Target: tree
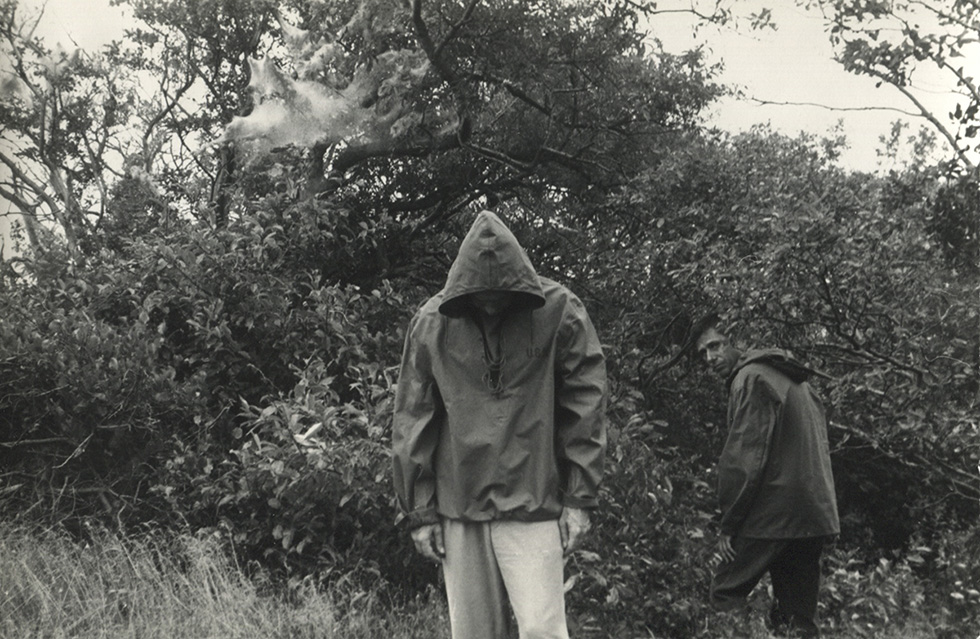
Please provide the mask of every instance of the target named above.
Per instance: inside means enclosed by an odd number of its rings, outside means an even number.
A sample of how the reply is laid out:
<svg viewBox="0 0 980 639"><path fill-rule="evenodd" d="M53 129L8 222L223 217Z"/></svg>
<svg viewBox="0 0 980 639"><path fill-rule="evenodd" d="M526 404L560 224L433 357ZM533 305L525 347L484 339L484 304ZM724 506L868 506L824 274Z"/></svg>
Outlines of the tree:
<svg viewBox="0 0 980 639"><path fill-rule="evenodd" d="M977 271L952 264L932 221L945 202L958 203L941 171L917 167L885 177L844 171L834 164L844 140L791 139L763 128L738 136L693 137L608 200L599 215L608 224L574 236L574 247L558 243L561 261L579 278L607 349L613 391L610 470L596 534L601 557L574 562L578 595L603 602L602 627L627 626L616 634L637 634L639 619L660 636L691 636L703 611L702 592L708 548L715 533L711 468L726 436L723 387L685 354L687 324L702 312L722 309L742 345L786 347L835 378L831 383L816 382L830 410L833 457L843 527L840 543L858 561L906 555L912 546L943 548L973 529L980 503L974 468L980 460L980 426L975 418L980 400L980 346L976 330L980 317ZM946 569L936 553L927 570L941 580Z"/></svg>
<svg viewBox="0 0 980 639"><path fill-rule="evenodd" d="M638 29L638 9L628 2L581 3L556 1L428 2L417 0L407 5L372 1L318 5L300 3L294 8L297 26L283 29L292 53L289 66L280 68L255 60L252 86L263 99L251 115L231 123L229 137L264 140L267 147L296 142L300 131L311 150L314 184L325 184L404 217L417 229L443 222L473 202L494 202L530 197L554 200L598 186L621 183L633 172L639 153L666 135L693 125L701 108L718 93L697 57L644 56L643 35Z"/></svg>
<svg viewBox="0 0 980 639"><path fill-rule="evenodd" d="M86 253L79 244L89 242L89 251L98 251L104 224L114 225L112 200L123 191L128 198L138 190L144 200L151 200L155 225L180 216L197 216L224 224L232 207L232 185L239 170L234 144L215 145L228 122L251 109L246 58L258 55L272 28L272 8L269 2L176 2L147 0L130 3L139 24L127 32L127 43L112 43L99 52L51 50L33 34L44 13L22 14L15 0L5 0L0 7L0 34L8 66L0 95L0 124L5 144L0 155L8 176L0 194L22 214L32 247L39 250L49 243L38 238L49 231L62 235L74 260Z"/></svg>
<svg viewBox="0 0 980 639"><path fill-rule="evenodd" d="M913 105L916 110L947 143L957 162L963 169L975 172L977 168L978 136L980 132L980 78L974 75L980 37L980 6L971 0L906 0L891 2L870 2L862 0L820 1L806 3L822 9L829 23L831 41L837 48L837 58L848 71L872 77L895 88ZM948 114L937 113L918 98L913 90L916 75L926 71L928 67L951 79L959 98L954 110Z"/></svg>
<svg viewBox="0 0 980 639"><path fill-rule="evenodd" d="M5 0L0 6L0 37L7 62L0 98L0 131L4 144L0 151L0 159L6 170L0 188L0 196L12 203L23 217L29 240L35 249L43 248L44 224L51 222L64 236L70 255L77 260L81 257L80 243L84 237L93 233L104 215L112 174L121 175L115 167L111 157L130 153L129 146L119 135L127 124L135 103L134 88L125 73L113 67L105 57L89 55L79 51L50 50L34 34L40 16L21 20L15 0Z"/></svg>
<svg viewBox="0 0 980 639"><path fill-rule="evenodd" d="M276 29L275 14L277 3L265 0L126 0L140 24L126 33L132 48L120 51L120 60L135 70L152 78L157 86L156 94L159 105L145 123L143 137L145 148L156 129L162 128L175 140L168 142L180 150L166 168L165 179L176 198L208 208L215 224L226 225L233 206L233 185L240 172L240 160L234 144L219 142L223 130L235 117L247 115L253 109L249 89L250 70L247 61L269 51ZM203 176L208 180L208 189L202 189L197 179L187 180ZM156 146L162 151L165 143L162 139Z"/></svg>
<svg viewBox="0 0 980 639"><path fill-rule="evenodd" d="M369 405L391 389L383 373L399 350L392 344L412 305L444 275L460 212L495 204L527 232L547 226L597 228L601 221L589 205L696 125L698 108L717 91L697 56L642 59L642 37L629 3L503 2L400 5L371 1L287 6L274 24L264 3L211 5L217 18L196 15L197 3L137 2L142 24L127 43L113 44L98 58L77 54L76 60L110 60L89 73L98 86L83 94L80 71L68 77L58 100L75 106L52 130L77 141L55 158L75 170L77 193L95 188L99 215L83 210L81 220L54 220L78 259L66 261L57 237L24 258L23 278L5 270L2 374L4 453L33 484L19 498L58 507L62 494L72 496L70 516L104 511L117 522L138 520L165 503L149 496L173 495L178 515L201 524L206 501L198 488L231 467L248 476L239 448L254 416L239 414L238 405L274 402L295 387L314 358L323 362L325 394L369 414L384 413ZM227 223L216 227L198 206L212 155L193 156L205 143L221 141L238 156L251 140L267 152L250 155L222 187L229 203ZM21 147L10 165L41 163L50 125L10 94L4 115ZM47 51L12 19L8 46L27 81L44 76ZM556 269L566 269L557 235L542 233L536 250ZM169 461L174 477L191 478L183 502L154 470ZM114 152L89 165L84 143L97 133ZM349 314L354 299L372 312L351 334L340 319ZM109 127L100 104L125 96L118 126ZM320 182L332 178L329 188L313 190L308 165L320 162ZM242 61L251 56L250 83L262 100L252 108ZM385 307L388 278L406 298ZM79 484L60 492L48 487L71 477ZM239 20L219 19L241 9ZM42 98L48 85L34 81ZM314 110L329 98L332 109ZM361 392L378 383L378 394Z"/></svg>

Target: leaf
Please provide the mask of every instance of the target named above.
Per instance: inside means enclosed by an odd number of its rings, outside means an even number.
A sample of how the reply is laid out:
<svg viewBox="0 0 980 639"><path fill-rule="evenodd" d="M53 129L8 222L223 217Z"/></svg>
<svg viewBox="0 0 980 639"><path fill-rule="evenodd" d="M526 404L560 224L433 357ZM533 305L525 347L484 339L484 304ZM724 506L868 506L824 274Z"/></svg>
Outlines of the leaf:
<svg viewBox="0 0 980 639"><path fill-rule="evenodd" d="M576 574L571 576L564 582L563 587L563 593L566 594L572 590L579 580L579 576L580 575Z"/></svg>

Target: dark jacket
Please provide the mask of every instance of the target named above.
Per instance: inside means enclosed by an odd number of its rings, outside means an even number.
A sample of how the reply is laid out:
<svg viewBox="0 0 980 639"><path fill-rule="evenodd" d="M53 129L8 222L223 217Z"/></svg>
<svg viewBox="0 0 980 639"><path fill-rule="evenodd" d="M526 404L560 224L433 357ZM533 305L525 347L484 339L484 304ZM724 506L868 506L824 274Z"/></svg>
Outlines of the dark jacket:
<svg viewBox="0 0 980 639"><path fill-rule="evenodd" d="M728 436L718 467L719 497L722 514L721 529L724 534L758 538L800 538L838 534L839 524L824 408L806 380L815 373L786 352L777 350L751 350L741 357L729 379Z"/></svg>
<svg viewBox="0 0 980 639"><path fill-rule="evenodd" d="M439 516L468 521L483 521L504 518L532 521L558 518L564 506L594 507L602 471L606 437L604 412L606 388L605 365L597 335L581 301L566 288L537 274L514 236L493 213L481 212L462 243L443 290L425 303L412 319L407 333L395 401L393 432L393 475L401 519L410 527L438 521ZM497 330L483 327L466 296L485 289L517 292L517 303L507 310ZM501 355L499 368L492 371L485 358L485 348Z"/></svg>

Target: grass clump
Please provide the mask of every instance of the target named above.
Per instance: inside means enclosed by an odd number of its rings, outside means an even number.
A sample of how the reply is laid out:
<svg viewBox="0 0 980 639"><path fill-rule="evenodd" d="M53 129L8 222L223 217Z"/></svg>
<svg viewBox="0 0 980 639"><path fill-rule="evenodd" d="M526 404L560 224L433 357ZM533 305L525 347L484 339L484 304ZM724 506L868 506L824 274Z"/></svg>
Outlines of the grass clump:
<svg viewBox="0 0 980 639"><path fill-rule="evenodd" d="M0 595L0 638L171 639L175 637L190 639L374 639L403 637L448 638L444 607L436 597L404 607L385 606L373 593L347 597L342 611L331 594L308 584L293 592L288 602L282 597L263 593L227 555L216 538L184 536L166 539L151 535L131 539L108 533L93 534L88 542L79 542L52 530L33 532L10 528L0 531L0 573L3 577Z"/></svg>

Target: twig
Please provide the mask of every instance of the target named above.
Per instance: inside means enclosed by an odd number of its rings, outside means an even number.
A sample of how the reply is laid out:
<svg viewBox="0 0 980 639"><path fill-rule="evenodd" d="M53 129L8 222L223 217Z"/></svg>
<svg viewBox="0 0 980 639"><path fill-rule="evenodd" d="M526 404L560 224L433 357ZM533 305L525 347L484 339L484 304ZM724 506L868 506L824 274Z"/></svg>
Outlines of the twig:
<svg viewBox="0 0 980 639"><path fill-rule="evenodd" d="M818 103L809 102L779 101L765 100L752 97L751 101L764 106L806 106L824 109L824 110L848 112L855 111L888 111L895 112L912 117L924 117L921 113L909 111L895 107L876 106L862 107L836 107Z"/></svg>

